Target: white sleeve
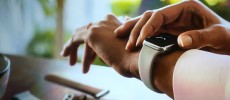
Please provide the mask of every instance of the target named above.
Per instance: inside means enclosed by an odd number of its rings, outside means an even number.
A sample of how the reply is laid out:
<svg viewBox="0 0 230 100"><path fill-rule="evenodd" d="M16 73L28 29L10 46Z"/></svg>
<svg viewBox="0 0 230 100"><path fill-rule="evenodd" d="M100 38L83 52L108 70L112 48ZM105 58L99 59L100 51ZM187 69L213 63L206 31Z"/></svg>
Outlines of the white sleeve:
<svg viewBox="0 0 230 100"><path fill-rule="evenodd" d="M175 66L173 77L173 85L174 99L177 100L230 100L230 56L224 55L220 55L212 53L193 49L195 50L190 50L181 55L177 62Z"/></svg>

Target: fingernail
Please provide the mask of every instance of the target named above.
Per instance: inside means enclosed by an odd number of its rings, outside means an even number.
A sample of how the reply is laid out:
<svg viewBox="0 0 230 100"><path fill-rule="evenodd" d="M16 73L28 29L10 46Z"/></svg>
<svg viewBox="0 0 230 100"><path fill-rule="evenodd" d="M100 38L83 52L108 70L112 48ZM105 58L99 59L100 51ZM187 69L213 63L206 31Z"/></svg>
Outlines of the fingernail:
<svg viewBox="0 0 230 100"><path fill-rule="evenodd" d="M129 40L126 45L125 49L129 51L130 49L131 41Z"/></svg>
<svg viewBox="0 0 230 100"><path fill-rule="evenodd" d="M83 72L84 74L88 73L88 70L83 70Z"/></svg>
<svg viewBox="0 0 230 100"><path fill-rule="evenodd" d="M183 47L189 47L192 43L192 38L190 36L186 35L180 37L178 43L179 41L179 44Z"/></svg>
<svg viewBox="0 0 230 100"><path fill-rule="evenodd" d="M125 49L128 50L130 49L128 48L129 46L128 47L129 44L127 42Z"/></svg>
<svg viewBox="0 0 230 100"><path fill-rule="evenodd" d="M119 26L116 30L115 28L114 33L117 33L118 31L119 30L124 26L123 25Z"/></svg>
<svg viewBox="0 0 230 100"><path fill-rule="evenodd" d="M115 35L116 34L118 29L120 28L118 26L118 28L114 30Z"/></svg>
<svg viewBox="0 0 230 100"><path fill-rule="evenodd" d="M123 25L122 25L117 28L117 29L121 29L125 26Z"/></svg>

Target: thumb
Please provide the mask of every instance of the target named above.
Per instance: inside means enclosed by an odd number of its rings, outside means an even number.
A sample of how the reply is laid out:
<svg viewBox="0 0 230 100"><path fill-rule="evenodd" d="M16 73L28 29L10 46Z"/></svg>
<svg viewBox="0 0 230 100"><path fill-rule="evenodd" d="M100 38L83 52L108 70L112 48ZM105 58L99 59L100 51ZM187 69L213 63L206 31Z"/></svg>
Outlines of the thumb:
<svg viewBox="0 0 230 100"><path fill-rule="evenodd" d="M178 43L181 48L188 49L198 49L204 47L209 46L213 48L215 48L221 44L222 38L221 34L219 34L220 32L214 27L210 27L210 28L198 30L195 30L187 31L179 35L178 39Z"/></svg>

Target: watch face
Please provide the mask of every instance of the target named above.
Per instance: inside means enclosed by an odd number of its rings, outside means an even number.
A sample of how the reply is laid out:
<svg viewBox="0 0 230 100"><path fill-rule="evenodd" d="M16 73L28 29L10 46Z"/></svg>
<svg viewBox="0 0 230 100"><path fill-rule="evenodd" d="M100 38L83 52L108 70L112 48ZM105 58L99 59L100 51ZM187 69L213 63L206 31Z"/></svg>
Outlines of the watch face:
<svg viewBox="0 0 230 100"><path fill-rule="evenodd" d="M149 42L156 45L160 47L163 47L174 44L177 44L177 37L170 34L163 33L165 34L161 34L157 36L153 36L145 39L145 41Z"/></svg>

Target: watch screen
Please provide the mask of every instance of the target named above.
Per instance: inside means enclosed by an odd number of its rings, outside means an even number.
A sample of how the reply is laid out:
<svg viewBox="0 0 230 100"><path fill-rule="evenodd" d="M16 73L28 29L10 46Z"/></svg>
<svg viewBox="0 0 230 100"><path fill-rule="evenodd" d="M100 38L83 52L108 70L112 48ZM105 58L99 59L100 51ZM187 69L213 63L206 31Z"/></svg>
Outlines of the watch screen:
<svg viewBox="0 0 230 100"><path fill-rule="evenodd" d="M173 44L176 44L177 42L177 37L170 34L165 33L155 36L150 37L145 39L147 41L158 46L163 47Z"/></svg>

